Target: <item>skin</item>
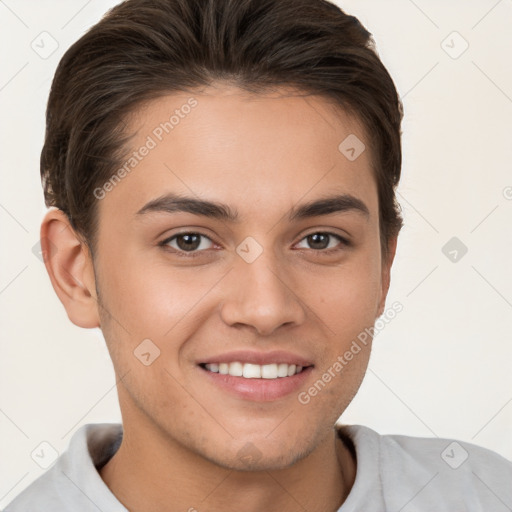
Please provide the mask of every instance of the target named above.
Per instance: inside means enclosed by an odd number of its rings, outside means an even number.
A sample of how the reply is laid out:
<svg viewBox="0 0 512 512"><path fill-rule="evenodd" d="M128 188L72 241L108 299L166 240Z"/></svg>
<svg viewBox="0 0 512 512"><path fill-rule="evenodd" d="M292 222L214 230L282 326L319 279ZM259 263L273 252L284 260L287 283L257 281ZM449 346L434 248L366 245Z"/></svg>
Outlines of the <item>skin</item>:
<svg viewBox="0 0 512 512"><path fill-rule="evenodd" d="M43 244L53 243L57 250L45 261L51 281L72 322L83 328L101 327L116 371L125 436L119 450L99 473L114 494L131 511L235 510L256 511L336 511L346 498L355 480L356 462L335 432L334 425L358 390L367 367L371 342L306 406L298 402L297 393L308 389L350 346L353 340L383 313L397 239L389 240L389 259L383 261L380 248L377 187L370 165L370 147L360 123L321 97L298 95L287 89L256 95L222 84L191 93L173 94L150 102L130 116L128 125L133 131L132 150L140 147L155 128L193 95L199 103L99 204L98 248L93 261L85 243L77 236L60 210L50 209L41 226ZM200 359L237 349L264 351L283 349L307 358L315 365L301 389L275 401L259 402L234 397L210 382L196 363ZM135 214L149 201L169 192L222 202L237 210L241 220L235 223L182 212ZM336 192L354 195L367 205L369 216L349 210L288 222L287 215L293 207ZM180 257L177 238L166 249L158 244L177 233L203 233L195 258ZM337 147L351 133L366 143L366 150L354 161L349 161ZM142 340L150 338L161 354L151 365L145 366L133 353ZM264 251L253 263L247 263L235 250L247 236L253 237ZM312 244L307 235L327 232L347 238L352 243L348 248L333 236L322 246ZM240 456L245 445L255 455L250 462Z"/></svg>

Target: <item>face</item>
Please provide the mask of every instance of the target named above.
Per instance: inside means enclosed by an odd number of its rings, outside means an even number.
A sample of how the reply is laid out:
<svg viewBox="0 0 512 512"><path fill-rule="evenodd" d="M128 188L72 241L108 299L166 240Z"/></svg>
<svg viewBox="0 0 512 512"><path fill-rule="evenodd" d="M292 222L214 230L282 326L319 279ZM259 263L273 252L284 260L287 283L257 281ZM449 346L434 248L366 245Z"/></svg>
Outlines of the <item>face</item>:
<svg viewBox="0 0 512 512"><path fill-rule="evenodd" d="M370 342L339 369L340 359L363 330L373 325L384 303L388 268L381 258L379 232L377 188L370 165L370 148L360 124L318 96L301 97L290 91L255 96L232 87L212 87L193 94L179 93L152 101L129 118L129 126L135 131L124 172L97 192L99 219L98 243L94 266L99 303L98 315L119 381L118 391L126 432L146 432L227 468L254 469L286 467L315 450L332 434L333 425L356 393L368 363ZM366 144L366 149L354 160L337 148L350 134Z"/></svg>

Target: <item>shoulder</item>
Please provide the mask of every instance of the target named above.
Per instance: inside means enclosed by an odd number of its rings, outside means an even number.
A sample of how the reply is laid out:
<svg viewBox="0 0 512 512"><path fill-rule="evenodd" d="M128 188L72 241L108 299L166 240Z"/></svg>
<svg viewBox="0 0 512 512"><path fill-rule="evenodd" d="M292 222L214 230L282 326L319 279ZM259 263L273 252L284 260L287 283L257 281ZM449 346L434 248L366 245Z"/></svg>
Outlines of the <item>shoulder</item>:
<svg viewBox="0 0 512 512"><path fill-rule="evenodd" d="M50 468L25 488L7 507L3 512L37 512L78 510L86 512L91 511L97 512L98 509L125 512L126 510L116 499L102 480L96 468L107 460L113 453L118 445L119 438L122 433L122 424L87 424L78 429L71 439L67 450L61 454Z"/></svg>
<svg viewBox="0 0 512 512"><path fill-rule="evenodd" d="M62 486L56 465L54 465L31 483L7 505L3 512L42 512L46 510L53 510L57 511L62 510L62 499L59 494L59 490Z"/></svg>
<svg viewBox="0 0 512 512"><path fill-rule="evenodd" d="M378 475L384 500L389 508L404 507L408 496L411 506L415 503L439 503L443 507L435 510L448 510L449 506L467 510L510 510L512 506L512 462L495 452L471 443L445 438L416 437L403 435L381 435L367 427L359 425L341 426L342 431L354 442L358 459L360 454L365 461L373 460L378 466Z"/></svg>

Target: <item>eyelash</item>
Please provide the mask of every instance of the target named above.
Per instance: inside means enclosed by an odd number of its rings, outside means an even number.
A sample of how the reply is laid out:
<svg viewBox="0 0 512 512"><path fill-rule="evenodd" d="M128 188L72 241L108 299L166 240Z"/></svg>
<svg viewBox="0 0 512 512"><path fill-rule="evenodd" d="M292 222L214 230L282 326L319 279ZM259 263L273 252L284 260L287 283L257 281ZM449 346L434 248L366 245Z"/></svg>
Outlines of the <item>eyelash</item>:
<svg viewBox="0 0 512 512"><path fill-rule="evenodd" d="M198 235L207 239L214 243L215 243L210 237L199 232L189 231L178 233L164 240L157 245L161 246L164 250L168 250L179 257L192 258L202 255L200 254L206 250L183 251L179 249L169 248L167 244L179 236L190 235ZM352 246L351 242L338 234L326 231L318 231L309 233L302 238L299 242L301 242L309 236L319 234L327 235L338 239L342 246L346 248ZM331 254L344 249L334 247L336 248L324 249L309 249L315 252L326 254Z"/></svg>

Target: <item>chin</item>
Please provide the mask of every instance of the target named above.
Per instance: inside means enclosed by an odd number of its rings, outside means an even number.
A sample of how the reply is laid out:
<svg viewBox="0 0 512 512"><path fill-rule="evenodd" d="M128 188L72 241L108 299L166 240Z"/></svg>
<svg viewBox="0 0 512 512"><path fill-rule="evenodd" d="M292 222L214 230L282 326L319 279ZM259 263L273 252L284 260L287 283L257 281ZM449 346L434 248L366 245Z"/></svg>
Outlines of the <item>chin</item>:
<svg viewBox="0 0 512 512"><path fill-rule="evenodd" d="M248 441L244 443L237 443L236 448L226 448L223 454L217 452L213 454L200 454L215 464L226 469L244 472L254 472L285 469L292 466L313 451L314 445L305 449L303 443L294 443L289 446L279 440L270 443L267 439L254 442Z"/></svg>

